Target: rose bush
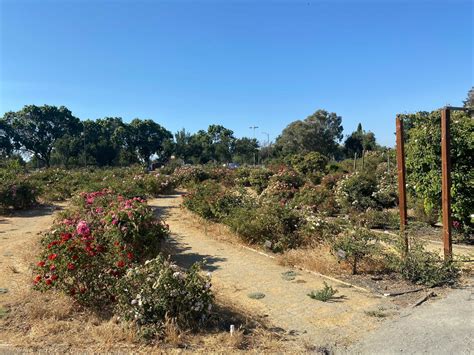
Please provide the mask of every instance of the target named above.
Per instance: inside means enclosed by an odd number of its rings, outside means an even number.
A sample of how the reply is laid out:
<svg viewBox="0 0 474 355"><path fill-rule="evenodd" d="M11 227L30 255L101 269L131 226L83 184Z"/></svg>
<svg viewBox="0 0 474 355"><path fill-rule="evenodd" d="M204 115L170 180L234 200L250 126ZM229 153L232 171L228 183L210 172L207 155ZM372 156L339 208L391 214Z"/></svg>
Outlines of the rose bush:
<svg viewBox="0 0 474 355"><path fill-rule="evenodd" d="M0 209L7 209L11 208L16 209L21 209L28 208L36 204L38 192L37 188L28 181L21 168L17 163L11 163L8 167L0 169Z"/></svg>
<svg viewBox="0 0 474 355"><path fill-rule="evenodd" d="M73 201L72 207L63 212L48 232L43 235L41 255L36 267L35 287L40 290L57 289L68 293L81 303L98 307L103 307L115 299L114 285L125 272L126 268L148 257L153 257L158 253L161 241L168 235L168 228L163 222L155 217L152 210L146 205L145 201L139 198L127 199L120 195L116 195L110 190L106 189L91 193L83 193Z"/></svg>
<svg viewBox="0 0 474 355"><path fill-rule="evenodd" d="M194 264L189 270L184 270L160 256L154 259L148 260L142 265L130 268L122 279L117 284L117 313L126 320L135 322L139 330L139 334L146 338L158 335L162 332L167 319L172 319L182 329L192 329L206 321L212 308L213 298L211 291L211 284L210 275L204 276L200 274L199 264Z"/></svg>

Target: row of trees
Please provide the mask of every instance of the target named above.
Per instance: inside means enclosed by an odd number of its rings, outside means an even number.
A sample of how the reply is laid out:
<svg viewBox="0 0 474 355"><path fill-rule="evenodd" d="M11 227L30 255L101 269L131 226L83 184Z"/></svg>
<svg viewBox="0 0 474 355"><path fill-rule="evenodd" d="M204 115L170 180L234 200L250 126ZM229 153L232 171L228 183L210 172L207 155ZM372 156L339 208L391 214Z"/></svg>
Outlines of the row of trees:
<svg viewBox="0 0 474 355"><path fill-rule="evenodd" d="M207 130L200 130L193 134L183 129L174 135L162 126L151 120L134 119L128 124L119 117L107 117L95 120L81 120L73 115L71 111L65 107L27 105L18 112L7 112L0 120L0 154L4 157L10 157L18 153L30 155L33 165L42 166L61 165L66 167L92 165L102 166L119 165L127 165L137 163L149 164L151 160L164 164L172 155L188 163L226 162L254 163L258 154L262 160L280 159L293 154L317 152L334 159L353 157L355 153L360 157L363 151L378 149L374 134L363 130L361 125L340 145L343 136L342 118L335 113L319 110L305 119L290 123L272 145L260 148L256 139L246 138L236 138L233 131L220 125L210 125Z"/></svg>

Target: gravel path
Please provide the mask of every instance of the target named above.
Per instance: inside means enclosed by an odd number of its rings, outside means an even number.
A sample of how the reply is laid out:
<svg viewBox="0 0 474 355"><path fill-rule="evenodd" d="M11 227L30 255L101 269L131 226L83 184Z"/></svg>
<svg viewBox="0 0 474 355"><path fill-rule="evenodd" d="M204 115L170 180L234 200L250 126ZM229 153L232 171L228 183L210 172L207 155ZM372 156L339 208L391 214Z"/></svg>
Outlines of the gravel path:
<svg viewBox="0 0 474 355"><path fill-rule="evenodd" d="M348 288L341 284L328 281L312 274L302 272L292 281L285 280L281 275L289 269L276 264L274 260L236 245L220 241L210 236L190 218L190 214L179 207L181 200L180 195L171 195L149 201L150 205L155 206L169 224L172 234L171 243L177 253L175 259L180 265L188 266L194 262L206 259L205 270L211 272L215 291L220 293L246 308L268 318L275 327L280 327L290 334L294 334L314 345L346 345L361 337L366 332L377 327L380 323L364 313L382 306L390 307L387 300L353 288ZM307 295L311 290L323 288L323 280L338 289L340 298L326 303L311 299ZM250 299L248 295L256 292L263 293L266 297L259 299Z"/></svg>

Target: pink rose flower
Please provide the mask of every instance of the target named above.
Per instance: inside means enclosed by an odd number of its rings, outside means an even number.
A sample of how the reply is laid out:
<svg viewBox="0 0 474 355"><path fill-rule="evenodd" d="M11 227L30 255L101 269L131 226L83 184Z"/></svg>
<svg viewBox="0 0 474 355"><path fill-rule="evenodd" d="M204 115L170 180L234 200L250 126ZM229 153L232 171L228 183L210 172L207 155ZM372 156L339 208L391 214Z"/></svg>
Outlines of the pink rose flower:
<svg viewBox="0 0 474 355"><path fill-rule="evenodd" d="M86 221L81 220L77 225L76 232L80 235L88 235L90 234L90 230L89 226L88 226Z"/></svg>

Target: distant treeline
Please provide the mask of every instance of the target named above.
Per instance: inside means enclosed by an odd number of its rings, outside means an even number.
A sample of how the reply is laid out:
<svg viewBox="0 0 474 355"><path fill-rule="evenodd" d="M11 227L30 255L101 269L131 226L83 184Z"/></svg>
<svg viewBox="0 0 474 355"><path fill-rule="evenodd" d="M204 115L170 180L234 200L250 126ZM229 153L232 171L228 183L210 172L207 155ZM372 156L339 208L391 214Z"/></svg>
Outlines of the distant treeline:
<svg viewBox="0 0 474 355"><path fill-rule="evenodd" d="M211 125L205 130L200 130L193 134L183 129L174 134L153 120L136 118L129 123L123 122L121 117L107 117L94 120L80 120L66 107L28 105L17 112L7 112L0 120L0 156L4 158L19 157L29 157L29 164L36 166L62 166L66 167L87 166L124 166L137 163L148 164L152 162L160 164L166 163L172 157L185 163L204 164L209 162L250 164L266 162L285 158L290 155L317 152L331 159L340 160L348 157L352 159L356 153L360 158L363 151L375 150L379 148L373 133L364 131L361 125L341 143L343 136L342 118L335 113L319 110L305 119L290 123L277 138L274 143L268 142L261 146L255 138L236 138L233 131L220 125Z"/></svg>

